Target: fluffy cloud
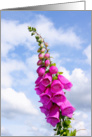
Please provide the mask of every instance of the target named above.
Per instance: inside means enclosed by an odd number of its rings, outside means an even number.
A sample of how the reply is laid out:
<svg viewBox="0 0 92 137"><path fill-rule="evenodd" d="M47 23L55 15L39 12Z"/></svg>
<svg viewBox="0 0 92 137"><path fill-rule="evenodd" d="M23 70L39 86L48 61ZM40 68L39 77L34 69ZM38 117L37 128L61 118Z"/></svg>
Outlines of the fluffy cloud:
<svg viewBox="0 0 92 137"><path fill-rule="evenodd" d="M91 65L91 45L90 45L85 49L84 49L83 53L85 54L87 58L86 61L87 63Z"/></svg>
<svg viewBox="0 0 92 137"><path fill-rule="evenodd" d="M90 109L91 107L91 80L88 78L83 70L79 68L75 68L70 75L70 71L65 69L64 67L60 67L59 70L62 70L64 72L63 75L72 82L73 86L71 90L71 93L67 91L66 90L66 95L72 104L73 102L73 106L74 104L76 108L77 106L77 109Z"/></svg>
<svg viewBox="0 0 92 137"><path fill-rule="evenodd" d="M27 98L23 92L17 92L14 90L10 88L6 88L8 89L2 89L1 91L1 95L2 107L1 105L2 111L2 115L6 117L11 117L16 115L17 114L24 114L33 115L37 115L38 113L37 109L36 109L29 99Z"/></svg>
<svg viewBox="0 0 92 137"><path fill-rule="evenodd" d="M83 43L83 40L78 36L74 30L74 28L69 28L65 30L62 28L56 29L52 21L45 17L46 16L39 15L35 17L36 18L30 21L32 22L26 22L28 23L21 24L17 21L13 21L3 20L1 22L2 27L1 34L1 49L2 57L6 57L9 52L9 51L13 51L15 48L16 47L20 45L27 47L30 50L35 50L35 45L34 44L35 42L35 38L30 37L30 34L27 29L27 26L31 25L36 27L39 33L48 41L51 46L53 45L53 46L57 44L58 46L60 45L61 47L61 44L66 45L71 47L80 48L82 43ZM43 31L44 29L44 33Z"/></svg>

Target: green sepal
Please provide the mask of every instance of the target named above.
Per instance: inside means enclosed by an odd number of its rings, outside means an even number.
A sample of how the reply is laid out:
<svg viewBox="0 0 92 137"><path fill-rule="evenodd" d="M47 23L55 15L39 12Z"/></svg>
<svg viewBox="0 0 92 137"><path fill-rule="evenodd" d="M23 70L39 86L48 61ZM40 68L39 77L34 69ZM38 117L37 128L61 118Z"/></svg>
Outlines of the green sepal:
<svg viewBox="0 0 92 137"><path fill-rule="evenodd" d="M32 30L30 26L28 26L28 29L31 33Z"/></svg>
<svg viewBox="0 0 92 137"><path fill-rule="evenodd" d="M52 79L53 80L57 80L57 76L53 76Z"/></svg>
<svg viewBox="0 0 92 137"><path fill-rule="evenodd" d="M64 73L62 72L58 72L59 75L60 73L60 75Z"/></svg>
<svg viewBox="0 0 92 137"><path fill-rule="evenodd" d="M49 65L51 66L56 66L56 63L52 63L52 64Z"/></svg>

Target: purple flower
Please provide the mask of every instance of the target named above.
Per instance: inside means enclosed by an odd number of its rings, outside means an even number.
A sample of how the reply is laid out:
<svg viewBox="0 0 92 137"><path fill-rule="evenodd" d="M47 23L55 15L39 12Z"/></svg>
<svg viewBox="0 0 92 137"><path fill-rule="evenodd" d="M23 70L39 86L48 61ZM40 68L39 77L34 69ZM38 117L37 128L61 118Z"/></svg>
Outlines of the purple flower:
<svg viewBox="0 0 92 137"><path fill-rule="evenodd" d="M54 93L61 91L63 88L63 86L59 80L53 80L52 84L51 85L51 92Z"/></svg>
<svg viewBox="0 0 92 137"><path fill-rule="evenodd" d="M46 119L47 119L47 122L51 124L51 125L55 127L55 126L59 121L60 123L59 117L60 113L59 112L59 108L55 103L51 108L49 113Z"/></svg>
<svg viewBox="0 0 92 137"><path fill-rule="evenodd" d="M44 92L46 89L46 88L42 83L42 81L39 85L39 89Z"/></svg>
<svg viewBox="0 0 92 137"><path fill-rule="evenodd" d="M48 67L50 64L50 60L47 59L45 62L45 66Z"/></svg>
<svg viewBox="0 0 92 137"><path fill-rule="evenodd" d="M39 76L43 76L45 73L45 67L40 67L38 70L38 74Z"/></svg>
<svg viewBox="0 0 92 137"><path fill-rule="evenodd" d="M63 102L67 99L66 98L63 91L62 90L59 92L57 92L53 95L52 100L52 101L58 105L59 107L62 103Z"/></svg>
<svg viewBox="0 0 92 137"><path fill-rule="evenodd" d="M43 91L38 88L40 87L36 87L35 90L36 90L36 94L39 95L43 93Z"/></svg>
<svg viewBox="0 0 92 137"><path fill-rule="evenodd" d="M61 109L62 115L65 116L70 117L71 118L73 114L73 113L75 110L75 109L67 99L66 98L65 102L62 103L60 107Z"/></svg>
<svg viewBox="0 0 92 137"><path fill-rule="evenodd" d="M58 72L58 68L55 66L51 66L49 70L51 74L56 74Z"/></svg>
<svg viewBox="0 0 92 137"><path fill-rule="evenodd" d="M44 107L46 106L41 106L40 108L41 112L45 114L47 117L49 113L49 110L46 108Z"/></svg>
<svg viewBox="0 0 92 137"><path fill-rule="evenodd" d="M38 86L40 82L41 82L43 77L41 76L39 76L35 82L36 86Z"/></svg>
<svg viewBox="0 0 92 137"><path fill-rule="evenodd" d="M46 75L43 77L42 83L46 88L50 83L51 85L52 79L52 77L50 73L46 73L48 74L44 74Z"/></svg>
<svg viewBox="0 0 92 137"><path fill-rule="evenodd" d="M63 84L64 88L65 89L69 91L70 91L71 87L73 86L71 82L68 81L70 80L67 80L64 76L60 75L58 75L58 80Z"/></svg>
<svg viewBox="0 0 92 137"><path fill-rule="evenodd" d="M49 103L52 95L50 91L50 88L47 88L44 93L40 95L40 102L41 102L46 105Z"/></svg>

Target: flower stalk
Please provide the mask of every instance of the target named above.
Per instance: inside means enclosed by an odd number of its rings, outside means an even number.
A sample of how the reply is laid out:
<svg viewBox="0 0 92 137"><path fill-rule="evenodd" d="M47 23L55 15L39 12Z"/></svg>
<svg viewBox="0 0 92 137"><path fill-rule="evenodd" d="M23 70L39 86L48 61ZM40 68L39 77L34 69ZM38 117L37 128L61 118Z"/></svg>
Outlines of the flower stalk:
<svg viewBox="0 0 92 137"><path fill-rule="evenodd" d="M39 53L38 58L39 59L37 63L38 67L39 66L37 70L38 76L37 80L35 82L36 85L35 88L37 95L39 95L40 99L40 101L38 101L44 105L40 107L41 112L45 114L47 122L51 124L53 127L57 127L53 130L56 132L55 135L66 136L76 136L76 129L72 130L68 130L72 127L71 126L70 124L72 119L73 113L75 110L75 109L67 99L63 90L64 89L68 91L70 91L72 86L73 86L71 82L62 75L63 73L64 72L59 72L57 66L56 68L56 63L52 63L51 58L48 47L48 43L44 41L44 40L41 36L36 30L36 28L32 27L28 27L28 29L31 33L31 36L35 35L35 37L39 47L37 51Z"/></svg>

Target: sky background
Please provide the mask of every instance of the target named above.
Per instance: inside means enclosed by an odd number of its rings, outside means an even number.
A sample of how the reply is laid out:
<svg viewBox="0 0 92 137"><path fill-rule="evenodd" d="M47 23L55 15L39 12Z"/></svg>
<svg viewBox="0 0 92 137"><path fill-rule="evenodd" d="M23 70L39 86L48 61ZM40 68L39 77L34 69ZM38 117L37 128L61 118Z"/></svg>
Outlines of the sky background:
<svg viewBox="0 0 92 137"><path fill-rule="evenodd" d="M72 120L72 124L73 128L80 129L86 129L77 132L77 136L91 136L91 12L89 11L2 11L1 14L1 135L4 136L54 136L53 128L50 124L46 123L45 117L43 113L41 113L39 107L42 105L37 101L39 101L39 97L36 93L34 89L35 85L34 83L37 78L37 74L36 73L38 57L37 53L38 45L34 37L31 37L30 33L27 28L29 26L36 27L38 32L45 40L49 45L50 53L53 57L52 61L56 63L59 71L63 71L63 75L72 82L73 86L70 93L67 91L66 95L68 99L71 103L76 109L73 116L75 120Z"/></svg>

